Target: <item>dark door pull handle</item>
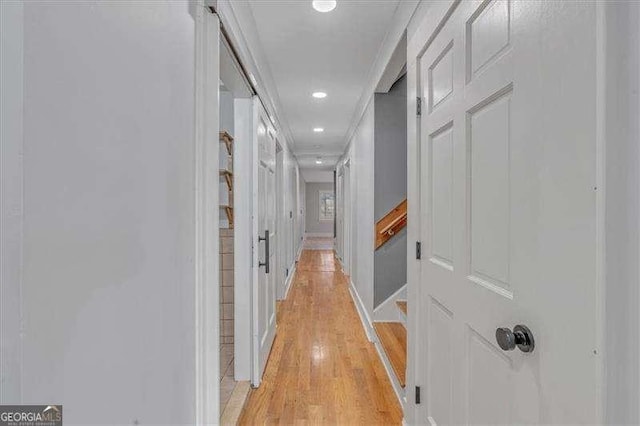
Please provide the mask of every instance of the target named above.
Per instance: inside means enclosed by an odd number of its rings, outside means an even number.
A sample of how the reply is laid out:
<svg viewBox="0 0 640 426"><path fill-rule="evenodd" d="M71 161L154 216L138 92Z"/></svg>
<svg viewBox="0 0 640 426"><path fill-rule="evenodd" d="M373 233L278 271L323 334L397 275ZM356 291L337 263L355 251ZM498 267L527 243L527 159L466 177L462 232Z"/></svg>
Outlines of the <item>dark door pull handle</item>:
<svg viewBox="0 0 640 426"><path fill-rule="evenodd" d="M265 273L269 275L269 271L270 243L269 230L265 230L265 232L264 237L259 236L258 240L261 241L265 241L265 262L259 262L258 266L261 267L265 267Z"/></svg>

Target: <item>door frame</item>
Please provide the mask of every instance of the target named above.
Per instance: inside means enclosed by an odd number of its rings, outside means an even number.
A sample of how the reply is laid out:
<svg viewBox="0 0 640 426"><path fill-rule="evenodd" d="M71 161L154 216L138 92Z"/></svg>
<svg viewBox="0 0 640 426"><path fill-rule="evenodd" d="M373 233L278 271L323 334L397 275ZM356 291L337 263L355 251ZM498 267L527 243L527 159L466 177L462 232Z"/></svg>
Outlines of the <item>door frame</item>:
<svg viewBox="0 0 640 426"><path fill-rule="evenodd" d="M275 137L276 144L275 163L275 174L276 186L275 190L276 198L276 218L275 222L276 226L277 245L275 254L276 258L276 274L275 278L276 292L276 300L282 300L284 297L286 282L285 270L288 266L286 256L286 222L284 218L286 189L284 159L285 161L285 149L280 141L280 137Z"/></svg>
<svg viewBox="0 0 640 426"><path fill-rule="evenodd" d="M638 288L640 249L640 161L640 151L637 147L640 130L637 119L640 114L640 97L631 94L640 87L640 49L636 48L640 36L640 5L598 1L596 8L596 44L598 52L597 68L597 98L596 176L595 189L597 254L594 260L596 267L598 333L599 419L605 424L640 421L640 408L636 402L640 399L640 339L629 339L628 343L614 345L614 331L621 330L631 336L640 336L640 292ZM421 296L421 262L411 255L407 258L408 304L408 359L405 416L406 424L416 424L420 418L425 418L427 404L415 404L415 386L424 386L422 365L418 362L421 339L419 334L420 314L417 302ZM420 20L409 25L413 30L407 42L408 111L417 111L417 97L421 92L420 82L421 68L420 59L460 0L427 4L428 13L418 14ZM408 235L421 235L420 186L420 117L410 112L407 117L408 167ZM415 252L416 238L407 240L409 254ZM617 213L626 210L625 220ZM628 80L620 82L621 71ZM632 58L625 61L615 60L623 57ZM630 378L622 384L622 377Z"/></svg>
<svg viewBox="0 0 640 426"><path fill-rule="evenodd" d="M342 261L343 270L350 278L352 275L351 267L352 261L352 249L353 223L352 219L353 203L353 187L352 183L353 179L351 167L351 160L349 156L344 162L342 176L344 193L342 194L343 206L343 226Z"/></svg>
<svg viewBox="0 0 640 426"><path fill-rule="evenodd" d="M195 423L199 425L204 424L218 424L220 417L220 402L219 305L219 192L218 179L219 157L218 135L219 129L219 69L220 23L219 17L206 7L203 1L199 0L194 7L195 42L194 149L195 233L194 262L195 298Z"/></svg>

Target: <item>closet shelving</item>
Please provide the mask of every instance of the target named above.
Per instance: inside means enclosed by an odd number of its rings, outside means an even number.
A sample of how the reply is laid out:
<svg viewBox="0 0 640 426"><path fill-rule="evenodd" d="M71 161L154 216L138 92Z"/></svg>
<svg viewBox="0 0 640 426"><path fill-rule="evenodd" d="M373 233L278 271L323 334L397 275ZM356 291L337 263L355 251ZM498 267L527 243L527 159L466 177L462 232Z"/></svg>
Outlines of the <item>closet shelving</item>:
<svg viewBox="0 0 640 426"><path fill-rule="evenodd" d="M220 228L233 228L233 146L234 138L226 131L219 132L220 150L219 154L220 161L219 177L220 179L220 200L221 218Z"/></svg>

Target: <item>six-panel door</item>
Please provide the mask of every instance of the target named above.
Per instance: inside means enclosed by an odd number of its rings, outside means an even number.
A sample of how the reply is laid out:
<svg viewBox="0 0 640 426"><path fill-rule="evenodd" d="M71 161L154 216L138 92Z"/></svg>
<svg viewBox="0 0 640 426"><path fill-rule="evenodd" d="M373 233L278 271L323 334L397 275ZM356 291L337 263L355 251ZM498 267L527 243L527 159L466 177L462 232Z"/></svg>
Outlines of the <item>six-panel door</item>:
<svg viewBox="0 0 640 426"><path fill-rule="evenodd" d="M423 104L420 135L420 168L421 228L424 251L421 264L419 339L427 339L417 362L426 366L418 382L426 385L422 423L445 424L596 423L598 418L598 371L596 247L596 82L595 3L491 0L455 3L435 33L425 37L425 52L419 59L419 86ZM537 339L534 352L503 351L495 341L496 328L526 324Z"/></svg>

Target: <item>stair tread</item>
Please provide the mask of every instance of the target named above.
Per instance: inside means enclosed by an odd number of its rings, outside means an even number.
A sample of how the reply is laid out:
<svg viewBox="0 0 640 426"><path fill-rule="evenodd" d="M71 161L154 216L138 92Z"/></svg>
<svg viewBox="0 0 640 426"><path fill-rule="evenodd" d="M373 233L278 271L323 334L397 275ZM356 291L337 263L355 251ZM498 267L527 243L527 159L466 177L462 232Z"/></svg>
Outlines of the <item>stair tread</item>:
<svg viewBox="0 0 640 426"><path fill-rule="evenodd" d="M401 311L405 314L406 317L407 313L407 301L403 301L399 300L400 301L396 301L396 304Z"/></svg>
<svg viewBox="0 0 640 426"><path fill-rule="evenodd" d="M401 386L405 388L406 380L407 346L407 331L403 324L396 322L374 322L374 328L379 338L380 342Z"/></svg>

